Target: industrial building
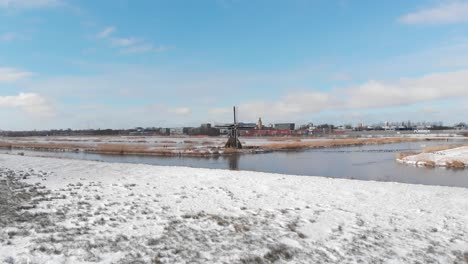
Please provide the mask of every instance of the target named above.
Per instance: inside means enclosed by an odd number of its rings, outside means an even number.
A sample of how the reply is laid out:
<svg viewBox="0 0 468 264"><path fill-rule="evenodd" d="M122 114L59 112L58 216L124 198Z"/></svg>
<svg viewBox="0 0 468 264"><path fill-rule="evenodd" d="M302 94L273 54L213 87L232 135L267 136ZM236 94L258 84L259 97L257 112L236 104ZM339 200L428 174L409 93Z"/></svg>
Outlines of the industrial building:
<svg viewBox="0 0 468 264"><path fill-rule="evenodd" d="M275 125L274 123L274 128L278 130L295 130L295 123L276 123Z"/></svg>

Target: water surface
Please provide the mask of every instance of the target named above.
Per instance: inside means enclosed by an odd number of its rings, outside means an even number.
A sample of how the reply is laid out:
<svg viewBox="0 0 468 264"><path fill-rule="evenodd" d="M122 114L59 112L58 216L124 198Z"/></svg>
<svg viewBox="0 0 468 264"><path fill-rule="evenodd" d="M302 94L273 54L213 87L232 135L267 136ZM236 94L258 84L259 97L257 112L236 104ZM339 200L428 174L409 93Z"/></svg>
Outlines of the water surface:
<svg viewBox="0 0 468 264"><path fill-rule="evenodd" d="M318 149L313 149L301 151L287 151L256 154L208 157L203 158L197 157L172 157L150 156L118 155L108 155L87 153L22 151L15 150L11 151L3 150L3 153L23 152L29 156L44 156L126 163L147 164L169 166L184 166L200 168L243 170L310 176L319 176L365 180L399 182L417 184L468 187L468 169L462 170L456 170L441 168L424 168L396 163L395 156L398 152L413 151L418 151L425 147L448 143L444 141L425 141L423 142L409 142L390 144Z"/></svg>

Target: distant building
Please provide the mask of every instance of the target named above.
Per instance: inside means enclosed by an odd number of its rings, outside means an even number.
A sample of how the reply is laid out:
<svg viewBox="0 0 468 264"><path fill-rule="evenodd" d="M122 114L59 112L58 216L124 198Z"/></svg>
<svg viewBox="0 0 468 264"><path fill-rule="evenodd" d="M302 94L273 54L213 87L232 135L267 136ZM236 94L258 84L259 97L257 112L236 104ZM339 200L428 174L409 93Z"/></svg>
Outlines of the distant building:
<svg viewBox="0 0 468 264"><path fill-rule="evenodd" d="M183 135L184 133L184 128L182 127L178 127L180 128L170 128L170 135Z"/></svg>
<svg viewBox="0 0 468 264"><path fill-rule="evenodd" d="M263 124L261 118L259 118L257 126L257 129L262 130L263 128Z"/></svg>
<svg viewBox="0 0 468 264"><path fill-rule="evenodd" d="M197 128L184 128L184 134L196 136L200 135L213 136L219 136L220 134L220 129L212 127L211 128L211 124L205 123L207 124L201 124L201 126Z"/></svg>
<svg viewBox="0 0 468 264"><path fill-rule="evenodd" d="M211 124L209 123L203 123L205 124L201 124L200 128L205 129L210 129L211 128Z"/></svg>
<svg viewBox="0 0 468 264"><path fill-rule="evenodd" d="M293 123L278 123L274 125L274 128L278 130L295 130L295 124Z"/></svg>

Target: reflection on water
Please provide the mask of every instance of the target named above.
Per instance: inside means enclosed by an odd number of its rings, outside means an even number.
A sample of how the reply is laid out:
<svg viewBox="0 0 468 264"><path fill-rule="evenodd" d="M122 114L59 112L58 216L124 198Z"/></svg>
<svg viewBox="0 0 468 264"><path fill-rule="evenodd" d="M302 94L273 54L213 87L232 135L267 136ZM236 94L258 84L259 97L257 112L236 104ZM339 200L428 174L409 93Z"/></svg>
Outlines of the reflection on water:
<svg viewBox="0 0 468 264"><path fill-rule="evenodd" d="M40 152L24 151L26 155L36 155L113 162L148 164L170 166L182 166L217 169L244 170L311 176L315 175L328 177L380 181L388 181L419 184L453 186L464 187L468 188L468 169L462 170L451 170L443 168L419 168L408 165L398 164L395 160L395 155L400 152L409 151L417 151L425 147L448 143L444 141L426 141L424 142L408 142L393 144L321 149L314 149L305 151L285 152L273 152L261 154L205 157L167 157L145 156L105 155L84 153L54 152ZM9 152L7 149L2 152Z"/></svg>
<svg viewBox="0 0 468 264"><path fill-rule="evenodd" d="M239 163L240 155L231 155L227 157L229 165L229 169L232 170L239 170Z"/></svg>

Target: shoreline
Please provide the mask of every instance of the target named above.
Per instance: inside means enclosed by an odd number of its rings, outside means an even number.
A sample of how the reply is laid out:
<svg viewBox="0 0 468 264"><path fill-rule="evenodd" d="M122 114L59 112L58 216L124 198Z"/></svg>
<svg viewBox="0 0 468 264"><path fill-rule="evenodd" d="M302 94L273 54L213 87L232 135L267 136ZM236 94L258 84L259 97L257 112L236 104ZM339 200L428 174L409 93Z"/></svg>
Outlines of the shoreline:
<svg viewBox="0 0 468 264"><path fill-rule="evenodd" d="M442 146L424 149L422 152L402 153L397 155L396 161L403 164L413 165L419 167L423 167L432 168L439 167L453 169L460 169L462 170L468 168L468 144L462 144L460 145L446 146Z"/></svg>
<svg viewBox="0 0 468 264"><path fill-rule="evenodd" d="M127 142L90 144L62 143L45 143L26 141L28 142L0 141L0 149L15 150L19 151L23 150L32 151L83 153L87 153L109 155L125 155L148 156L179 157L206 157L247 154L257 154L280 151L303 151L309 149L334 148L398 143L405 142L414 142L432 140L437 140L439 139L414 137L391 137L387 138L377 138L339 139L329 138L325 139L303 138L287 138L280 140L274 140L274 142L268 142L269 139L261 144L253 145L245 145L243 149L238 150L234 149L226 149L219 145L202 146L204 142L192 146L176 149L172 149L167 146L154 146L143 143L138 144Z"/></svg>

